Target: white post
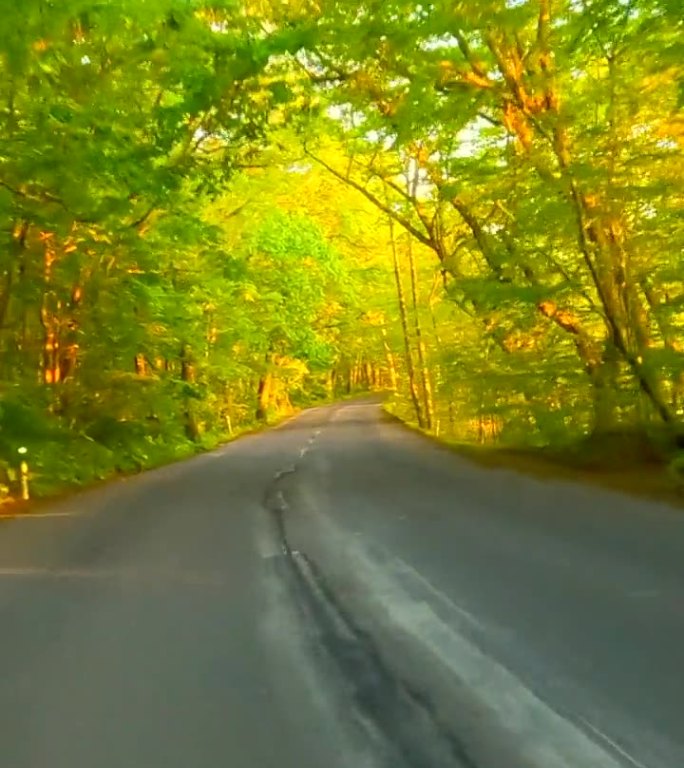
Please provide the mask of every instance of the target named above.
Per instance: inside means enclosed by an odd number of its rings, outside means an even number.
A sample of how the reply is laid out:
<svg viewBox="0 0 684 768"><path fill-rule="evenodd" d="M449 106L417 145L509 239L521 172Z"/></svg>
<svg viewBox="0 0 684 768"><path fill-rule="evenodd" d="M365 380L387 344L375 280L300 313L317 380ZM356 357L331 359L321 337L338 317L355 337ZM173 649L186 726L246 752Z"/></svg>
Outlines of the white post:
<svg viewBox="0 0 684 768"><path fill-rule="evenodd" d="M29 475L29 467L26 459L22 459L20 466L21 499L24 501L30 500ZM27 453L27 448L23 447L19 447L18 453L24 457Z"/></svg>

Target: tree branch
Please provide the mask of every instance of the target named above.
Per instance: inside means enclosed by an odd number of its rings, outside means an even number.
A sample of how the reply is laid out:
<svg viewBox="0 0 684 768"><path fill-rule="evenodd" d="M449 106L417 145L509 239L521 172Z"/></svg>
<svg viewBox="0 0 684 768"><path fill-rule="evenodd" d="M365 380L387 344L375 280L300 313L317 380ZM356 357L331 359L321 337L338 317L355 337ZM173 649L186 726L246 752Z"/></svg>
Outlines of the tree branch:
<svg viewBox="0 0 684 768"><path fill-rule="evenodd" d="M376 197L362 185L349 177L344 175L320 158L312 153L305 146L304 151L309 157L324 168L336 178L359 192L368 200L380 210L390 217L398 224L415 237L421 243L434 250L434 246L430 237L416 228L410 221L393 210L392 207L384 203Z"/></svg>
<svg viewBox="0 0 684 768"><path fill-rule="evenodd" d="M64 201L49 192L43 191L36 193L31 193L16 188L4 181L0 179L0 187L4 188L19 198L34 202L43 204L48 203L56 205L62 208L73 218L75 222L89 224L97 223L94 220L81 217L71 210Z"/></svg>
<svg viewBox="0 0 684 768"><path fill-rule="evenodd" d="M474 56L464 35L459 29L454 34L458 47L464 58L470 66L472 70L479 78L488 79L488 74L484 67L480 64Z"/></svg>

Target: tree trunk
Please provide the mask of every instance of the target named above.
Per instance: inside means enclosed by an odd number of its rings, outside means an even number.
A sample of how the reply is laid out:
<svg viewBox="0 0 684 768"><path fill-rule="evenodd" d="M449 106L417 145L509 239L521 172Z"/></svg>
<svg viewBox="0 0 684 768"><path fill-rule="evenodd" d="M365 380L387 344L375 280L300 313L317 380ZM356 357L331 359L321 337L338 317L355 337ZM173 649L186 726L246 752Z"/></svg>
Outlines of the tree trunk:
<svg viewBox="0 0 684 768"><path fill-rule="evenodd" d="M407 238L407 255L409 260L411 292L415 334L417 346L418 360L420 368L422 385L425 426L429 431L434 429L434 405L430 373L427 366L426 351L418 310L417 287L417 272L410 233Z"/></svg>
<svg viewBox="0 0 684 768"><path fill-rule="evenodd" d="M394 356L388 343L387 332L383 325L381 332L383 340L383 344L386 356L391 388L392 392L397 392L398 384L396 365L395 363Z"/></svg>
<svg viewBox="0 0 684 768"><path fill-rule="evenodd" d="M25 220L14 226L11 236L9 245L10 261L7 267L5 279L0 300L0 329L4 329L6 325L8 311L12 292L15 267L15 260L21 260L26 246L26 240L28 232L28 224Z"/></svg>
<svg viewBox="0 0 684 768"><path fill-rule="evenodd" d="M187 438L193 442L197 441L200 435L200 431L194 411L191 397L187 392L184 396L184 429ZM196 373L191 350L187 343L182 343L180 352L181 374L181 380L189 384L194 384L196 379Z"/></svg>
<svg viewBox="0 0 684 768"><path fill-rule="evenodd" d="M230 436L233 436L233 421L232 416L234 397L232 388L226 383L224 386L224 404L223 413L225 426Z"/></svg>
<svg viewBox="0 0 684 768"><path fill-rule="evenodd" d="M259 380L257 402L256 418L260 421L266 421L270 410L273 391L273 375L271 371L267 371Z"/></svg>
<svg viewBox="0 0 684 768"><path fill-rule="evenodd" d="M404 342L409 389L411 398L418 423L421 428L425 428L426 424L421 405L416 379L413 356L410 342L406 303L402 281L397 250L393 219L388 217L390 233L391 247L398 305Z"/></svg>
<svg viewBox="0 0 684 768"><path fill-rule="evenodd" d="M589 370L592 387L593 415L593 422L592 431L595 435L612 431L619 423L619 416L616 399L618 384L617 380L620 373L619 358L611 342L606 342L605 350L600 361Z"/></svg>

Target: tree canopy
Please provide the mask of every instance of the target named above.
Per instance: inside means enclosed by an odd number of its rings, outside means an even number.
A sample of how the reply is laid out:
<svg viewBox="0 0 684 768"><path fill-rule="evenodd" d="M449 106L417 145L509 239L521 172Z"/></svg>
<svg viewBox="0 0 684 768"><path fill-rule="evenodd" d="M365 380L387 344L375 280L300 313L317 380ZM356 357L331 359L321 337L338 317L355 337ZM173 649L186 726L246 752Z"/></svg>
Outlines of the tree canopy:
<svg viewBox="0 0 684 768"><path fill-rule="evenodd" d="M514 444L556 445L627 429L679 438L684 410L684 114L684 21L672 0L487 0L475 2L348 1L126 0L33 0L5 11L0 22L0 219L5 245L0 251L0 453L7 491L15 489L18 447L28 447L38 491L144 467L193 452L307 403L371 388L393 390L395 412L427 429L455 439Z"/></svg>

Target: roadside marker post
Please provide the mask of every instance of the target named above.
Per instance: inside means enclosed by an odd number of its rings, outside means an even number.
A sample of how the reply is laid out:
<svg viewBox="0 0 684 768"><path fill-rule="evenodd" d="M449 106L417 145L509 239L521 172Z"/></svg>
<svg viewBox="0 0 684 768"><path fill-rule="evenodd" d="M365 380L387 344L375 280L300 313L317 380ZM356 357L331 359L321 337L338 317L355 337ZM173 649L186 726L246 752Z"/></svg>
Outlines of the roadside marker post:
<svg viewBox="0 0 684 768"><path fill-rule="evenodd" d="M20 464L21 499L24 501L30 500L29 475L29 467L26 458L23 458ZM28 452L27 448L22 446L18 449L18 453L23 457L25 457Z"/></svg>

